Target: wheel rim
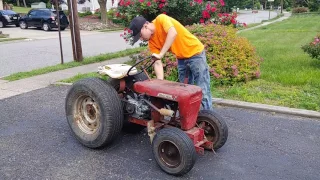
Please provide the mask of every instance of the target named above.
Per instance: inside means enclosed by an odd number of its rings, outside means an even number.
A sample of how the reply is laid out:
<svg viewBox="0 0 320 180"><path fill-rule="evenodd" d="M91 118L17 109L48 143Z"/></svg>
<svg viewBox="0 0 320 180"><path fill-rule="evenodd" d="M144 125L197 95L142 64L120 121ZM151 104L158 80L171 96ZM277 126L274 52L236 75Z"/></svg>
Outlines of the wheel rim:
<svg viewBox="0 0 320 180"><path fill-rule="evenodd" d="M159 145L158 150L158 152L161 160L165 165L171 168L173 168L178 167L181 163L181 157L180 152L176 145L173 142L169 141L164 141Z"/></svg>
<svg viewBox="0 0 320 180"><path fill-rule="evenodd" d="M0 22L0 28L4 27L3 26L3 22L1 20Z"/></svg>
<svg viewBox="0 0 320 180"><path fill-rule="evenodd" d="M46 31L49 29L48 24L43 24L43 29Z"/></svg>
<svg viewBox="0 0 320 180"><path fill-rule="evenodd" d="M100 125L100 115L101 115L99 106L98 105L92 98L86 95L84 95L79 97L76 101L75 106L75 121L80 130L87 134L94 134L98 129Z"/></svg>
<svg viewBox="0 0 320 180"><path fill-rule="evenodd" d="M218 136L217 131L218 133L218 127L217 127L209 122L210 121L204 120L200 120L198 126L204 130L204 133L208 141L213 142L214 145L217 140L218 140Z"/></svg>
<svg viewBox="0 0 320 180"><path fill-rule="evenodd" d="M20 27L24 29L26 26L27 25L23 22L20 22Z"/></svg>

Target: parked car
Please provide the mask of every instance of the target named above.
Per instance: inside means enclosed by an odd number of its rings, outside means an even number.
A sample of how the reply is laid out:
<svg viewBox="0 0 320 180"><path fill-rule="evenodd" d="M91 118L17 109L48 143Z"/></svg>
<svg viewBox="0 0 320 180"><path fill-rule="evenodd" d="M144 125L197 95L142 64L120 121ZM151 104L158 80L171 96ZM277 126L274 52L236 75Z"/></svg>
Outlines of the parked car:
<svg viewBox="0 0 320 180"><path fill-rule="evenodd" d="M46 31L49 31L54 28L58 28L58 25L57 14L56 10L43 8L45 9L33 9L28 12L28 14L20 18L19 23L21 29L25 29L29 27L36 27L40 29L42 29ZM63 11L59 11L60 19L60 28L61 30L65 30L69 25L69 21L68 21L67 17Z"/></svg>
<svg viewBox="0 0 320 180"><path fill-rule="evenodd" d="M17 25L15 26L19 27L19 21L20 15L17 13L11 10L0 10L0 28L2 28L8 25Z"/></svg>

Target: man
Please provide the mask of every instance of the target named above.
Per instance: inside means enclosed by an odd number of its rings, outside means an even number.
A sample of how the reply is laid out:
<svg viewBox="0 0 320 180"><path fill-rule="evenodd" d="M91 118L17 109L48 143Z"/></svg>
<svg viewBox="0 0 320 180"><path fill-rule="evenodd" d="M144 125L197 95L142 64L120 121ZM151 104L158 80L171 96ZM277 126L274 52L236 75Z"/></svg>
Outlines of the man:
<svg viewBox="0 0 320 180"><path fill-rule="evenodd" d="M189 79L189 84L195 84L202 88L203 97L201 105L201 109L212 110L212 98L210 90L210 79L209 68L206 61L206 56L203 44L181 24L176 20L164 14L160 14L151 23L141 16L136 17L132 20L129 27L132 31L133 39L133 44L139 40L143 40L148 41L148 45L153 57L157 60L154 65L154 68L157 79L164 79L163 67L161 59L167 51L171 51L178 58L178 66L179 82L184 82L186 67L189 66L190 70L188 75Z"/></svg>

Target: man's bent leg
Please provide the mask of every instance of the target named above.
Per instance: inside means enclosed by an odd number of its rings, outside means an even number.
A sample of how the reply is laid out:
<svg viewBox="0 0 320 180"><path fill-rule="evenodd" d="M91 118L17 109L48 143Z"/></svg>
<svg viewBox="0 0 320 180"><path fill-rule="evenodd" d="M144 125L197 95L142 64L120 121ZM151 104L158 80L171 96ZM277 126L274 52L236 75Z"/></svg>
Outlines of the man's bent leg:
<svg viewBox="0 0 320 180"><path fill-rule="evenodd" d="M202 88L202 92L203 96L202 101L202 105L201 109L207 110L211 110L213 109L212 104L212 97L210 87L210 76L208 64L207 64L205 51L202 52L202 53L196 56L191 57L188 61L189 61L190 69L193 75L194 80L195 84Z"/></svg>
<svg viewBox="0 0 320 180"><path fill-rule="evenodd" d="M179 82L183 83L185 78L185 74L186 68L185 60L178 60L178 74Z"/></svg>

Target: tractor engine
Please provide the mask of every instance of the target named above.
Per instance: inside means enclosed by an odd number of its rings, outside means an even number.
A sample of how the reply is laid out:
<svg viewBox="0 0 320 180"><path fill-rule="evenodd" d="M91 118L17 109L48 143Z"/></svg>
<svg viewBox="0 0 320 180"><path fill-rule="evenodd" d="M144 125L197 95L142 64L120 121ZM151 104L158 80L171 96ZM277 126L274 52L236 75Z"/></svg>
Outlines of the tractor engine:
<svg viewBox="0 0 320 180"><path fill-rule="evenodd" d="M130 114L131 116L136 118L139 119L150 119L150 116L151 110L149 106L145 101L145 99L143 96L139 96L135 93L133 93L133 97L129 95L125 96L127 97L127 101L125 107L126 114Z"/></svg>

